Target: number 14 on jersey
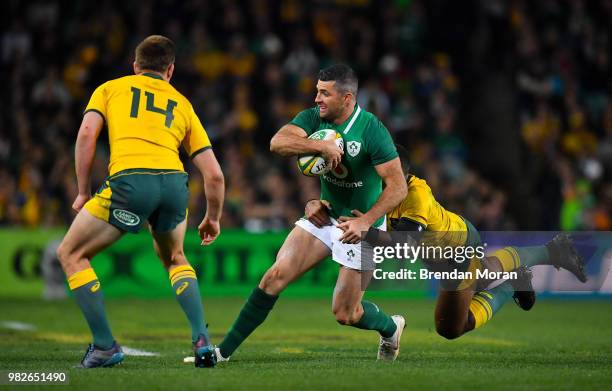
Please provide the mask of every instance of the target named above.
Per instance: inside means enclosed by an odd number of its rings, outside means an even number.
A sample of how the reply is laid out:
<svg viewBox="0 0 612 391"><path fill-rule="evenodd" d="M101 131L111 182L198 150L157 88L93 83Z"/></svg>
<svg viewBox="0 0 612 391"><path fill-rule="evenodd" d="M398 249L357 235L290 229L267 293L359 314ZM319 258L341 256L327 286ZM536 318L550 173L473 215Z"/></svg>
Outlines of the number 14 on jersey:
<svg viewBox="0 0 612 391"><path fill-rule="evenodd" d="M177 104L175 100L168 99L167 104L165 109L154 106L154 101L155 97L153 93L147 91L143 91L146 97L146 110L152 112L161 114L165 116L165 127L170 128L174 118L173 111ZM134 118L138 118L140 100L141 96L141 89L135 87L131 87L132 97L132 102L131 106L130 117Z"/></svg>

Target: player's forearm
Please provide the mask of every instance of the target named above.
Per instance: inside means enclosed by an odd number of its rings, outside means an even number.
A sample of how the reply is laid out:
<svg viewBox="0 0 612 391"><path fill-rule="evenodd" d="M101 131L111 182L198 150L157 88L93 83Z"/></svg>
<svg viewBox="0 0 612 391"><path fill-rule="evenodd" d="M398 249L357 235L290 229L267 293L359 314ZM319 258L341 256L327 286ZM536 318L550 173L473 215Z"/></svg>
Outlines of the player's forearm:
<svg viewBox="0 0 612 391"><path fill-rule="evenodd" d="M363 215L364 220L370 225L372 225L381 217L394 208L406 197L407 191L407 187L405 181L399 181L396 183L388 183L376 202L368 212Z"/></svg>
<svg viewBox="0 0 612 391"><path fill-rule="evenodd" d="M90 194L91 190L91 171L95 155L96 143L96 138L94 135L83 132L79 132L75 146L75 164L78 187L79 194Z"/></svg>
<svg viewBox="0 0 612 391"><path fill-rule="evenodd" d="M219 221L221 218L224 201L225 185L223 174L219 172L218 174L209 176L204 178L204 187L207 203L206 216L212 220Z"/></svg>
<svg viewBox="0 0 612 391"><path fill-rule="evenodd" d="M270 151L278 154L282 156L292 156L300 154L305 154L309 153L314 154L318 154L322 152L323 148L323 144L321 140L313 140L291 134L277 134L271 139L270 146Z"/></svg>
<svg viewBox="0 0 612 391"><path fill-rule="evenodd" d="M224 201L225 185L224 176L212 149L208 149L194 156L192 161L201 173L203 178L205 195L207 202L207 209L206 214L209 219L217 221L220 220Z"/></svg>

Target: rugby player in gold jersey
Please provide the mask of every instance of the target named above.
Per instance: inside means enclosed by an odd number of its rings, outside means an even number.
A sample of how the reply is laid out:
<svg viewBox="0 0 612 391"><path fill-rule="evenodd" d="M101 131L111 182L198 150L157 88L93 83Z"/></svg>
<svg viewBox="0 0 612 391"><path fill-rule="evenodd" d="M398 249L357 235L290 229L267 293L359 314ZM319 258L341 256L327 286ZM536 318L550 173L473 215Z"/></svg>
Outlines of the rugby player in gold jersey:
<svg viewBox="0 0 612 391"><path fill-rule="evenodd" d="M147 224L152 235L154 248L167 271L177 298L191 325L196 366L215 366L206 326L196 274L184 254L183 243L186 230L188 197L187 174L179 157L181 144L202 175L207 202L206 215L198 227L203 246L211 244L220 233L220 221L224 197L224 177L213 152L206 132L189 101L169 83L175 69L175 44L165 36L153 35L143 40L135 50L134 75L111 80L99 86L93 93L88 104L78 133L75 150L76 172L79 192L72 207L79 212L58 249L58 257L67 276L69 286L91 329L93 340L81 362L81 366L86 368L115 365L123 360L123 352L113 337L105 313L100 282L90 263L95 255L116 241L126 232L138 232L141 226ZM92 199L90 188L91 171L98 137L105 123L108 129L110 149L109 175Z"/></svg>

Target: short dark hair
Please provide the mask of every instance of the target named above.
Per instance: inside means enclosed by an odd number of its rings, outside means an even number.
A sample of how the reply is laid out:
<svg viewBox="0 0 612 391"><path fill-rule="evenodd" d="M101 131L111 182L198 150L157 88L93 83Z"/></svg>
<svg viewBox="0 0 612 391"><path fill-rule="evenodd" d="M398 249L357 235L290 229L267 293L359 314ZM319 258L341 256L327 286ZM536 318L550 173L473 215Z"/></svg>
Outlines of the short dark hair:
<svg viewBox="0 0 612 391"><path fill-rule="evenodd" d="M358 87L358 79L355 72L348 66L344 64L335 64L319 71L318 79L322 81L336 81L335 85L337 90L342 93L351 92L356 98Z"/></svg>
<svg viewBox="0 0 612 391"><path fill-rule="evenodd" d="M395 146L399 156L402 168L403 171L406 178L410 175L410 166L409 153L407 149L403 146L399 144L395 143Z"/></svg>
<svg viewBox="0 0 612 391"><path fill-rule="evenodd" d="M166 37L159 35L151 35L146 38L136 47L135 54L135 61L142 70L149 70L159 72L164 72L175 60L175 45L173 41Z"/></svg>

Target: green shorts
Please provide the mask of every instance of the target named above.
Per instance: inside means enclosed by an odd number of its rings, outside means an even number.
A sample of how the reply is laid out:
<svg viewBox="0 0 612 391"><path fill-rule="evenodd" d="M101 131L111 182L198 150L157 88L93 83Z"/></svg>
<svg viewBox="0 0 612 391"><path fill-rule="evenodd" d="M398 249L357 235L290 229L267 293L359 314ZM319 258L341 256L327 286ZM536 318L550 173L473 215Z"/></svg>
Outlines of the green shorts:
<svg viewBox="0 0 612 391"><path fill-rule="evenodd" d="M430 271L451 272L456 270L459 274L469 272L472 278L445 279L441 279L440 284L443 289L449 291L462 290L472 286L475 281L476 270L480 267L480 259L474 257L460 263L453 260L442 261L438 260L424 260L424 263ZM463 237L465 237L463 247L467 247L476 248L482 245L480 234L470 221L462 217L466 227L466 231L461 231Z"/></svg>
<svg viewBox="0 0 612 391"><path fill-rule="evenodd" d="M188 175L182 171L157 169L128 169L116 173L106 179L93 198L86 203L85 207L92 215L105 221L125 232L137 233L146 220L155 232L163 233L171 231L186 218L188 202Z"/></svg>
<svg viewBox="0 0 612 391"><path fill-rule="evenodd" d="M466 241L466 246L477 247L482 245L482 243L480 235L478 231L468 219L462 217L466 225L468 232L468 237Z"/></svg>

